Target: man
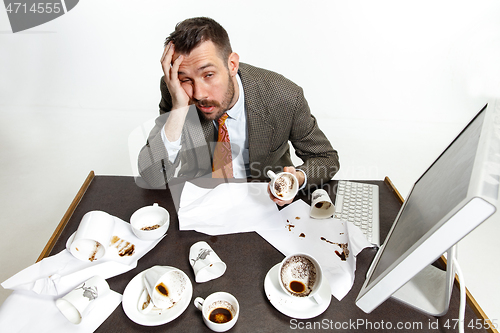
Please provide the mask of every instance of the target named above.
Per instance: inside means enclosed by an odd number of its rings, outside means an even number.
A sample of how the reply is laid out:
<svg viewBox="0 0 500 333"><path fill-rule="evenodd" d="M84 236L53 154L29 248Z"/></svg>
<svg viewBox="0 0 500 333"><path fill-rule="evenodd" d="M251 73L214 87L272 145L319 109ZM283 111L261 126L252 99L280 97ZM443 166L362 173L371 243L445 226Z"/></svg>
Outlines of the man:
<svg viewBox="0 0 500 333"><path fill-rule="evenodd" d="M174 32L167 38L161 61L164 74L161 80L160 114L146 144L139 154L139 170L144 180L152 186L158 187L164 185L174 176L195 177L211 174L228 177L265 179L267 170L287 171L297 176L301 188L313 185L319 186L332 178L339 168L338 155L316 123L316 119L311 114L301 88L279 74L239 62L239 56L232 51L228 36L224 28L212 19L200 17L185 20L177 25ZM292 164L289 149L289 140L294 147L296 154L304 163L296 169ZM291 202L270 197L280 205ZM226 162L218 162L226 150Z"/></svg>

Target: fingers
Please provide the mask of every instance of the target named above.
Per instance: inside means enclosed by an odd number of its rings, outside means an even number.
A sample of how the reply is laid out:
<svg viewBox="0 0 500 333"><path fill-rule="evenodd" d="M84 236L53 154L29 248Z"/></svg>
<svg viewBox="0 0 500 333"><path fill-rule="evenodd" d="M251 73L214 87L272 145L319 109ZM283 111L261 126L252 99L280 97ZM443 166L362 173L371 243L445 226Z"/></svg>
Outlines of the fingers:
<svg viewBox="0 0 500 333"><path fill-rule="evenodd" d="M172 76L170 72L171 67L172 63L172 59L175 51L175 47L173 43L169 42L165 48L164 50L160 61L165 75L167 80L169 80Z"/></svg>
<svg viewBox="0 0 500 333"><path fill-rule="evenodd" d="M291 166L286 166L288 167L284 167L283 170L284 172L288 172L294 175L296 175L296 171L295 167Z"/></svg>

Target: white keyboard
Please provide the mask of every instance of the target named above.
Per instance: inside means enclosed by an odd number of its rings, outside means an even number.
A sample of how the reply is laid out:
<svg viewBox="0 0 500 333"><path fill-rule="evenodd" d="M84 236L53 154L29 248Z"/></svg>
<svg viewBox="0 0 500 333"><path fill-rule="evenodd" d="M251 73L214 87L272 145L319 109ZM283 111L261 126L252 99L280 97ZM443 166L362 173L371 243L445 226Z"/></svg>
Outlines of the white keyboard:
<svg viewBox="0 0 500 333"><path fill-rule="evenodd" d="M335 218L350 222L359 227L366 236L368 241L380 247L379 234L379 189L377 185L345 181L339 181L337 191L335 203L335 211L334 216Z"/></svg>

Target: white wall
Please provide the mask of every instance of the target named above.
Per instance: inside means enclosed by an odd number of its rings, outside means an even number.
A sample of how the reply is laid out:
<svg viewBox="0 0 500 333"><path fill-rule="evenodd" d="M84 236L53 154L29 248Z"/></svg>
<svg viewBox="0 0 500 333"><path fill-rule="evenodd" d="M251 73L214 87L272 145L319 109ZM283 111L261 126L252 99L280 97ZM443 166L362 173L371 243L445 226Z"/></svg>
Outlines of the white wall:
<svg viewBox="0 0 500 333"><path fill-rule="evenodd" d="M336 178L363 179L381 179L388 174L404 196L418 176L490 97L500 97L500 2L494 1L312 1L305 5L304 1L255 1L242 3L231 1L112 1L84 0L64 16L28 31L12 34L6 12L0 9L0 163L1 167L0 210L0 281L34 262L89 171L94 169L97 174L130 175L132 171L128 154L127 139L130 132L142 123L156 116L159 99L160 59L165 38L182 19L195 16L210 16L220 22L228 31L235 51L239 53L241 61L277 71L302 86L313 112L340 155L341 170ZM491 318L500 318L500 305L487 297L477 297ZM471 276L467 285L489 285L480 276ZM9 293L0 289L0 303ZM497 258L489 267L498 270L499 264ZM483 240L492 233L489 229L485 235L476 236ZM493 246L497 238L487 240Z"/></svg>

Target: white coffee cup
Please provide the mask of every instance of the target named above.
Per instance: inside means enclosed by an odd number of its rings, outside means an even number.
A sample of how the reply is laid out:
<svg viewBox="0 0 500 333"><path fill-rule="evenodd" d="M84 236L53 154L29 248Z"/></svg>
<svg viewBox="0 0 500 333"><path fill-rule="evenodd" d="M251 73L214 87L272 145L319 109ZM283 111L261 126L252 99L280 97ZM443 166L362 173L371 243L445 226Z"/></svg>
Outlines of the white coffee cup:
<svg viewBox="0 0 500 333"><path fill-rule="evenodd" d="M71 243L69 249L73 256L84 261L92 261L97 260L103 257L109 245L112 235L114 227L114 218L108 213L101 211L90 211L85 214L82 219Z"/></svg>
<svg viewBox="0 0 500 333"><path fill-rule="evenodd" d="M288 256L284 258L279 267L278 274L279 283L285 293L293 297L299 298L306 297L312 297L319 305L322 301L322 299L318 292L322 284L323 276L321 267L317 261L310 255L303 253L296 253Z"/></svg>
<svg viewBox="0 0 500 333"><path fill-rule="evenodd" d="M326 191L322 189L316 189L312 194L312 200L310 212L310 217L318 219L323 219L327 218L332 217L335 211L335 207L332 202L330 197Z"/></svg>
<svg viewBox="0 0 500 333"><path fill-rule="evenodd" d="M223 275L226 269L226 265L218 256L208 244L204 241L199 241L191 246L189 254L189 260L194 272L195 276L195 281L198 283L206 282L217 278Z"/></svg>
<svg viewBox="0 0 500 333"><path fill-rule="evenodd" d="M240 307L237 299L231 294L224 292L217 292L210 295L205 299L198 297L194 300L194 305L202 312L203 320L210 329L216 332L225 332L233 327L238 319Z"/></svg>
<svg viewBox="0 0 500 333"><path fill-rule="evenodd" d="M109 286L105 279L99 276L94 276L71 291L63 297L56 300L56 305L64 316L73 324L77 324L81 323L83 317L90 312L91 308L90 306L99 298L101 298L109 292Z"/></svg>
<svg viewBox="0 0 500 333"><path fill-rule="evenodd" d="M147 240L154 240L160 238L167 232L169 225L169 212L165 209L156 203L151 206L143 207L134 212L130 218L130 222L133 233L140 239Z"/></svg>
<svg viewBox="0 0 500 333"><path fill-rule="evenodd" d="M294 198L298 191L299 185L298 181L295 175L291 173L287 172L283 172L276 174L272 171L268 170L267 174L271 180L270 183L270 189L272 194L277 198L286 201Z"/></svg>
<svg viewBox="0 0 500 333"><path fill-rule="evenodd" d="M186 290L187 278L183 272L170 267L158 266L154 266L144 272L143 278L146 289L141 295L138 305L139 311L146 313L150 312L155 307L159 309L168 309L175 305L182 297ZM149 295L149 300L145 297Z"/></svg>

